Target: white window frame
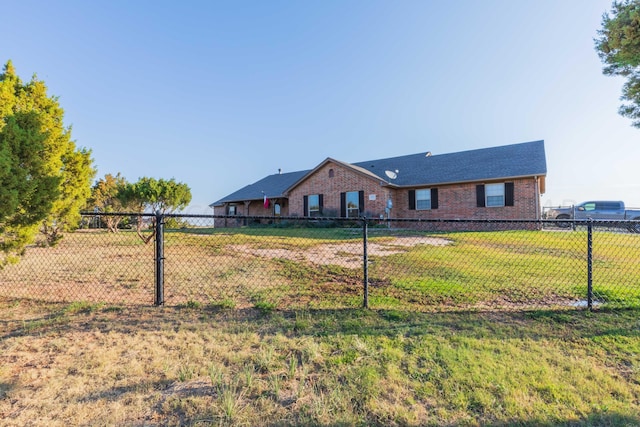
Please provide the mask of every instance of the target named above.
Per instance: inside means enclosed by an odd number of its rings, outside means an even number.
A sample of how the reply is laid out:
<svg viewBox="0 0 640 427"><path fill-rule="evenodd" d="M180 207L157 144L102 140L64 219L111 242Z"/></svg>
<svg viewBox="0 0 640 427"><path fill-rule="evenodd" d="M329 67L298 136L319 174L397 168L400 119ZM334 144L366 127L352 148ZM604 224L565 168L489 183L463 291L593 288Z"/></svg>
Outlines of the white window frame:
<svg viewBox="0 0 640 427"><path fill-rule="evenodd" d="M358 218L360 216L359 197L359 191L353 191L351 192L346 192L345 198L346 208L346 214L347 218L352 217Z"/></svg>
<svg viewBox="0 0 640 427"><path fill-rule="evenodd" d="M485 207L505 207L505 183L493 183L491 184L485 184Z"/></svg>
<svg viewBox="0 0 640 427"><path fill-rule="evenodd" d="M228 214L229 216L233 216L237 215L237 206L235 205L229 205L228 210Z"/></svg>
<svg viewBox="0 0 640 427"><path fill-rule="evenodd" d="M320 198L319 194L315 194L311 195L308 195L307 202L308 204L307 208L308 212L307 213L309 217L319 216L320 214Z"/></svg>
<svg viewBox="0 0 640 427"><path fill-rule="evenodd" d="M427 189L415 189L415 206L416 210L431 210L431 188Z"/></svg>

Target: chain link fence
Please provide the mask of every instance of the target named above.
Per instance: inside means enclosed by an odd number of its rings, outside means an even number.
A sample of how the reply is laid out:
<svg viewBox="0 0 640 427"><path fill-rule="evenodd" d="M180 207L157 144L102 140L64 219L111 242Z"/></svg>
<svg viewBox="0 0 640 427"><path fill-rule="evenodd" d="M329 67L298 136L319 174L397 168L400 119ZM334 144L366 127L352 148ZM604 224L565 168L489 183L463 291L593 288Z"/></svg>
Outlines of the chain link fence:
<svg viewBox="0 0 640 427"><path fill-rule="evenodd" d="M66 235L56 247L30 246L19 263L0 269L0 296L54 301L84 301L126 304L188 305L239 309L252 307L265 310L362 308L423 311L513 310L626 308L640 306L640 234L634 233L633 222L574 221L568 226L560 220L527 221L415 220L406 219L234 217L243 226L231 228L214 228L214 220L225 217L169 215L119 215L116 232L107 229L113 218L94 214L85 216L80 230Z"/></svg>

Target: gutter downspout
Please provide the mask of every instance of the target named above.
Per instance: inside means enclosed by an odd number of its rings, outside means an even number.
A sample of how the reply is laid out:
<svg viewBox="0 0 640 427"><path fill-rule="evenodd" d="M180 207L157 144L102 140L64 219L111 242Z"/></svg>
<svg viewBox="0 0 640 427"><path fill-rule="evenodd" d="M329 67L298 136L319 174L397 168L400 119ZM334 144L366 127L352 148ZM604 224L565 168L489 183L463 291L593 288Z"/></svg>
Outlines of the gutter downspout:
<svg viewBox="0 0 640 427"><path fill-rule="evenodd" d="M540 220L541 218L540 205L540 196L541 198L539 191L539 177L535 175L534 179L535 193L535 202L536 216L536 220Z"/></svg>

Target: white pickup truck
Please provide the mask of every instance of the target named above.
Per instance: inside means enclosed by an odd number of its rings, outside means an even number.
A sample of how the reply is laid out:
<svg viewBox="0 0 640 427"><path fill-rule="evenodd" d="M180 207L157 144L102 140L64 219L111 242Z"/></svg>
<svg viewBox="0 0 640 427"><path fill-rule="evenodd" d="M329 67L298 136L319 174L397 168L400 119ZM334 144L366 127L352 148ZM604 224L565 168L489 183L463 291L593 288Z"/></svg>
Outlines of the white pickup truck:
<svg viewBox="0 0 640 427"><path fill-rule="evenodd" d="M614 221L625 220L630 220L639 221L628 225L629 230L640 234L640 210L627 210L623 201L587 201L575 206L554 208L549 209L546 213L546 218L551 219L566 220L570 219L579 220L584 220L588 219ZM557 226L566 227L571 227L571 222L559 222Z"/></svg>

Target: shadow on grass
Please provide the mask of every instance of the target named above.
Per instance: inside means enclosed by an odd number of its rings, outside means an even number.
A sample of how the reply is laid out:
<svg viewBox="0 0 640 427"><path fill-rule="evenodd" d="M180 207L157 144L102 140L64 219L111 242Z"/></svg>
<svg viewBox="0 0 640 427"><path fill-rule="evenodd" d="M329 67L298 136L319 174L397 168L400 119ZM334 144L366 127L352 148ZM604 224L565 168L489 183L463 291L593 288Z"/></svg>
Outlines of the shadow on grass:
<svg viewBox="0 0 640 427"><path fill-rule="evenodd" d="M520 339L577 339L604 336L640 337L640 309L631 309L584 311L575 310L516 312L463 312L423 313L395 310L339 309L290 310L230 309L215 307L139 307L133 306L123 307L98 304L78 307L78 303L66 304L46 304L47 312L36 318L18 319L0 319L0 339L15 337L72 331L91 331L132 333L142 331L158 331L207 328L213 327L230 332L238 331L258 333L263 336L281 333L296 336L325 336L350 334L365 336L466 336L471 338ZM0 299L0 309L4 305Z"/></svg>
<svg viewBox="0 0 640 427"><path fill-rule="evenodd" d="M523 420L515 419L504 422L483 424L486 427L510 427L514 426L527 427L601 427L631 427L640 425L640 417L636 416L632 416L613 413L592 413L581 419L577 420L573 419L553 422L530 420Z"/></svg>
<svg viewBox="0 0 640 427"><path fill-rule="evenodd" d="M0 382L0 400L4 399L9 392L14 388L14 384L12 383L4 382Z"/></svg>
<svg viewBox="0 0 640 427"><path fill-rule="evenodd" d="M162 390L168 388L172 381L164 380L160 381L152 382L145 382L124 386L118 386L91 393L85 396L81 400L81 402L88 402L104 400L117 400L123 398L127 393L138 392L141 390Z"/></svg>
<svg viewBox="0 0 640 427"><path fill-rule="evenodd" d="M490 423L478 423L477 425L485 427L512 427L516 426L523 427L634 427L640 425L640 418L613 414L594 414L580 420L571 420L552 422L553 423L531 420L524 421L515 419L507 422L494 424ZM348 427L355 425L351 423L319 424L309 424L303 424L309 427ZM301 425L295 424L271 423L273 424L264 424L264 427L271 427L293 425ZM384 426L388 424L380 423L371 423L367 422L360 425L365 426ZM439 424L440 427L457 427L461 424ZM435 426L435 424L428 424L423 427L430 426Z"/></svg>
<svg viewBox="0 0 640 427"><path fill-rule="evenodd" d="M150 409L148 415L156 419L172 418L181 425L200 425L203 421L203 415L190 415L181 410L173 408L168 412L165 404L171 405L172 399L187 400L198 397L216 395L216 389L206 381L198 379L190 381L176 382L162 381L154 383L143 383L122 387L113 387L87 396L81 401L114 400L126 399L127 393L139 391L141 389L154 389L160 391L160 398ZM607 412L594 412L579 419L572 419L551 421L531 419L521 419L513 418L506 421L496 422L485 422L477 424L487 427L509 427L513 426L530 427L579 427L636 426L640 425L640 417L631 415ZM371 426L386 426L389 422L383 422L372 419L368 419L359 424L338 422L334 423L319 423L309 419L297 420L295 415L291 419L259 424L267 427L298 425L325 427L332 427L362 425ZM148 420L140 424L131 424L142 426L164 425L163 422L154 423ZM439 424L445 427L456 427L460 424ZM206 422L204 425L213 425Z"/></svg>

